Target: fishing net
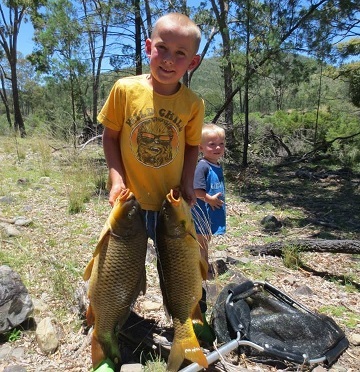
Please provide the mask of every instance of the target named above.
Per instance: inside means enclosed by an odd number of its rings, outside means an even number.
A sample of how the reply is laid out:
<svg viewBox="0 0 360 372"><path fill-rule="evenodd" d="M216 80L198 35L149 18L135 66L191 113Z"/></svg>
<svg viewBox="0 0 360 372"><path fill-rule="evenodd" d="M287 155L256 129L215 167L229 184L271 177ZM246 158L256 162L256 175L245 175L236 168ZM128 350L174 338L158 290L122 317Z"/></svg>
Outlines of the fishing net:
<svg viewBox="0 0 360 372"><path fill-rule="evenodd" d="M211 322L219 343L226 343L238 338L240 351L251 357L255 357L259 361L286 361L299 364L323 363L330 366L349 345L344 333L330 317L314 313L267 282L257 282L247 281L239 285L232 283L226 286L218 297L212 311Z"/></svg>

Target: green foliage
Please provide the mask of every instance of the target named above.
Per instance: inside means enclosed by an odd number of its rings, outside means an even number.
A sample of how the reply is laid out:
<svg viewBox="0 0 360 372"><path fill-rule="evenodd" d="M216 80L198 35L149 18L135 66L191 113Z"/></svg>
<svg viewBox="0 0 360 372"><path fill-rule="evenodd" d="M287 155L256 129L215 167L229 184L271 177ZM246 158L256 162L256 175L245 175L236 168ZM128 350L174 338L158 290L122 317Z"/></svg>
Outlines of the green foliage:
<svg viewBox="0 0 360 372"><path fill-rule="evenodd" d="M283 259L285 267L292 269L296 269L295 270L299 268L301 262L299 248L296 246L285 246L283 249Z"/></svg>
<svg viewBox="0 0 360 372"><path fill-rule="evenodd" d="M3 333L5 334L3 335L6 342L14 342L19 340L20 338L21 340L22 332L21 330L17 328L13 328L11 331Z"/></svg>

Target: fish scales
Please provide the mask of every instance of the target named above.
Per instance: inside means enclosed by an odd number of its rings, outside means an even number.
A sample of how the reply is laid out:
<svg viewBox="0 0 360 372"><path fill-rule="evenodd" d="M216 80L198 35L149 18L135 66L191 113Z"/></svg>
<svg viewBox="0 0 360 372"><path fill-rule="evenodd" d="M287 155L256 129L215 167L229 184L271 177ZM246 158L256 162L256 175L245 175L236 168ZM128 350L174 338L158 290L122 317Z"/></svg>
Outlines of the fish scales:
<svg viewBox="0 0 360 372"><path fill-rule="evenodd" d="M167 365L167 370L178 371L185 358L206 368L208 364L196 338L191 320L196 316L201 319L199 304L202 293L202 281L207 272L206 263L202 260L190 209L178 191L172 190L167 196L160 212L157 227L157 245L159 260L158 266L161 288L166 308L172 318L174 330L174 338Z"/></svg>
<svg viewBox="0 0 360 372"><path fill-rule="evenodd" d="M109 358L116 364L121 364L121 359L115 330L116 326L121 327L127 319L132 305L141 291L145 292L146 280L145 275L145 264L147 244L147 235L140 206L133 195L129 190L125 190L120 195L114 206L102 231L93 258L85 272L84 279L89 279L89 287L88 294L90 302L87 314L88 323L94 322L94 328L92 340L92 359L94 370L104 359Z"/></svg>

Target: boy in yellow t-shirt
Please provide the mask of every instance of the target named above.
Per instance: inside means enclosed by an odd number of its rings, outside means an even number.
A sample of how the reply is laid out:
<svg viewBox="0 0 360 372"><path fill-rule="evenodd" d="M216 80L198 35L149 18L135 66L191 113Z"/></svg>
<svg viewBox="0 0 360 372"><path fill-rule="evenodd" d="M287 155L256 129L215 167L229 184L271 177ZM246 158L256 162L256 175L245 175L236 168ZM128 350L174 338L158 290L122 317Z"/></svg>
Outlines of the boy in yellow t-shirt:
<svg viewBox="0 0 360 372"><path fill-rule="evenodd" d="M179 81L187 71L194 69L200 62L200 57L197 53L201 39L200 29L187 16L177 13L170 13L158 19L154 27L150 38L146 40L145 49L150 61L150 74L121 78L114 85L97 119L104 125L103 142L104 153L109 171L110 190L109 202L112 206L122 190L129 187L140 204L144 214L148 236L156 243L156 225L158 213L167 194L172 188L179 187L183 197L191 207L197 202L193 186L194 174L198 156L198 147L201 141L202 129L204 118L204 101Z"/></svg>
<svg viewBox="0 0 360 372"><path fill-rule="evenodd" d="M197 53L201 38L200 29L187 16L177 13L170 13L158 19L154 27L150 38L146 40L145 49L150 61L150 74L123 78L115 83L108 98L98 116L98 120L104 125L103 144L105 156L109 170L109 180L111 185L109 201L112 206L122 189L129 188L135 195L145 213L148 229L148 234L154 241L157 214L166 195L172 188L179 187L185 200L192 206L196 203L196 196L193 187L193 179L197 160L204 114L204 101L188 88L179 82L186 71L194 69L200 62L200 57Z"/></svg>

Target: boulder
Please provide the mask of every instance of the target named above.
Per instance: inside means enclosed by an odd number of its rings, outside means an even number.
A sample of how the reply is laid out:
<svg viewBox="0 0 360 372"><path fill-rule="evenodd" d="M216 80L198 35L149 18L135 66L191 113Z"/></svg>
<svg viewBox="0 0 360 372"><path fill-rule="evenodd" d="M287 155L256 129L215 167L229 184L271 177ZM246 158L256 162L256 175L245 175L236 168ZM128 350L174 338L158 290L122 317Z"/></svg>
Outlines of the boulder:
<svg viewBox="0 0 360 372"><path fill-rule="evenodd" d="M9 267L3 264L0 268L0 334L7 332L21 324L30 316L33 311L33 304L26 288L22 282L20 276Z"/></svg>

